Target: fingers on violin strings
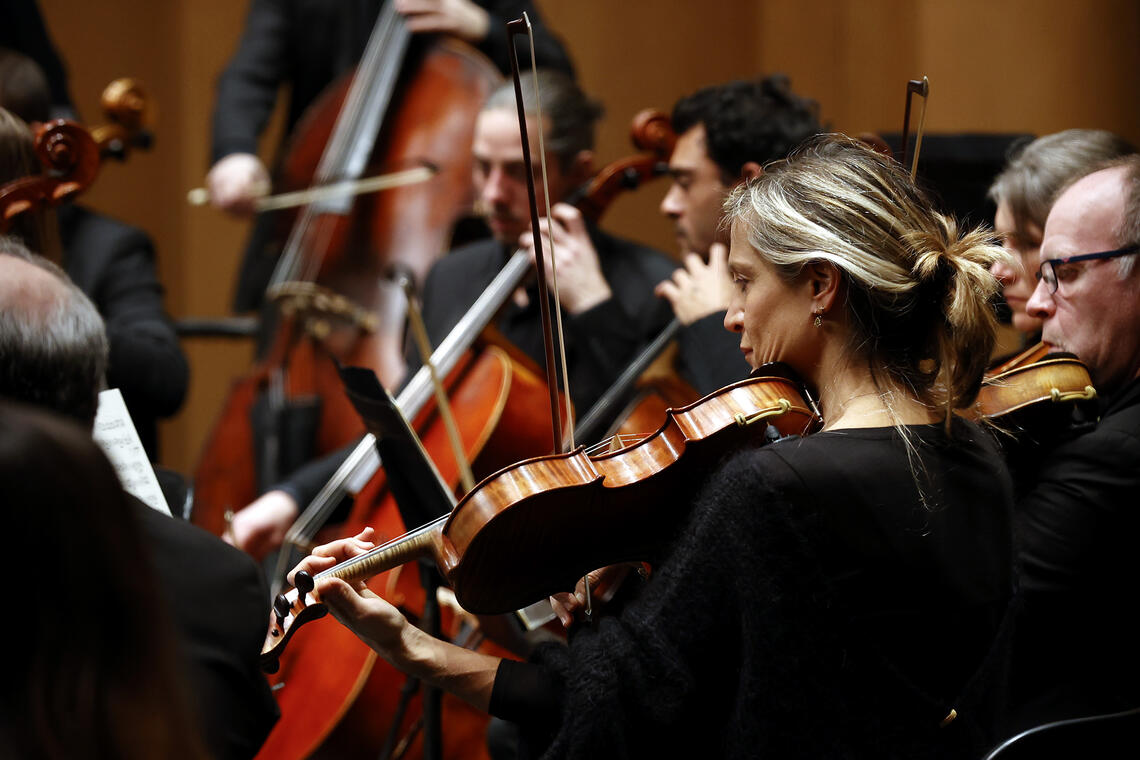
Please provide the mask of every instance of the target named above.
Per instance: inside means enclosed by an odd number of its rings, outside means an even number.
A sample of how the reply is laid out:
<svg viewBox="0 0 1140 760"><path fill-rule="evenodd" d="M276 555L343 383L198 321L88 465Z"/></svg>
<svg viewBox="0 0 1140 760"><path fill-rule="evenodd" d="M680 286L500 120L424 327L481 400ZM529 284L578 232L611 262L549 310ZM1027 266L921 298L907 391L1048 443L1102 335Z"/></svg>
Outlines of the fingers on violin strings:
<svg viewBox="0 0 1140 760"><path fill-rule="evenodd" d="M288 583L295 584L295 576L298 571L304 571L313 575L333 566L338 563L333 557L313 556L312 555L303 559L287 574L286 579Z"/></svg>

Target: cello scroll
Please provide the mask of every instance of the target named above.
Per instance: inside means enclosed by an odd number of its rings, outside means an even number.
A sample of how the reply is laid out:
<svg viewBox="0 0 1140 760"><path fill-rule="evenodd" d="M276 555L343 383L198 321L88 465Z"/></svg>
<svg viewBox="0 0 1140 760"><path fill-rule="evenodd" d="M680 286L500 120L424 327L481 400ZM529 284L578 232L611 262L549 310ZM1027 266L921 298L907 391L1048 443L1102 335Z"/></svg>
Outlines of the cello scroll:
<svg viewBox="0 0 1140 760"><path fill-rule="evenodd" d="M98 145L86 129L74 121L60 119L36 125L34 132L34 150L44 170L41 174L18 178L0 187L0 233L6 232L15 217L21 214L57 205L73 198L90 186L98 173L100 155Z"/></svg>

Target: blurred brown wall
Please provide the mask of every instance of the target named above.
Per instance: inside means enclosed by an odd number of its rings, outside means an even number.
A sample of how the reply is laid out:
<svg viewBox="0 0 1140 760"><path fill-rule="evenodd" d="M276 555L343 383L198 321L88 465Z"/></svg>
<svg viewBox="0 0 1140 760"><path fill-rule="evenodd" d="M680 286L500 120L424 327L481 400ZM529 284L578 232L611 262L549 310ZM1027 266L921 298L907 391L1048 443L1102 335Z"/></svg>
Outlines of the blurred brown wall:
<svg viewBox="0 0 1140 760"><path fill-rule="evenodd" d="M901 119L903 83L926 74L932 87L927 124L930 132L1049 132L1072 127L1105 127L1140 143L1140 5L1133 0L873 0L537 0L550 25L561 34L575 60L584 86L606 105L608 116L599 138L598 155L602 163L628 153L628 119L644 106L668 109L678 97L707 84L774 71L790 74L795 90L819 99L824 117L836 131L898 130ZM49 28L70 69L72 95L86 120L99 121L98 93L112 78L129 75L144 80L158 109L157 144L151 152L134 154L125 166L108 165L87 198L89 204L147 230L157 241L170 312L175 316L226 314L246 227L206 209L190 209L184 201L186 189L201 184L208 160L208 130L214 78L235 46L246 5L232 0L40 0ZM188 472L223 401L228 383L248 366L252 356L247 344L195 339L186 343L193 373L190 397L181 415L163 426L164 460L174 467ZM658 185L617 201L605 222L612 230L671 249L672 232L655 211L665 187Z"/></svg>

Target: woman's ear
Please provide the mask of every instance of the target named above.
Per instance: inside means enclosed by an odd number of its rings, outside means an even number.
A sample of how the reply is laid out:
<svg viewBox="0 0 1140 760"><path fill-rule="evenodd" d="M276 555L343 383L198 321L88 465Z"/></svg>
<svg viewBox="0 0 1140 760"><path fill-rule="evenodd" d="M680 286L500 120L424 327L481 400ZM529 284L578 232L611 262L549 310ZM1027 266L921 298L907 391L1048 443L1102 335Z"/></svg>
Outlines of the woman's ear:
<svg viewBox="0 0 1140 760"><path fill-rule="evenodd" d="M833 263L826 261L815 261L805 267L806 284L810 291L812 311L823 313L829 312L837 298L842 280L839 270Z"/></svg>

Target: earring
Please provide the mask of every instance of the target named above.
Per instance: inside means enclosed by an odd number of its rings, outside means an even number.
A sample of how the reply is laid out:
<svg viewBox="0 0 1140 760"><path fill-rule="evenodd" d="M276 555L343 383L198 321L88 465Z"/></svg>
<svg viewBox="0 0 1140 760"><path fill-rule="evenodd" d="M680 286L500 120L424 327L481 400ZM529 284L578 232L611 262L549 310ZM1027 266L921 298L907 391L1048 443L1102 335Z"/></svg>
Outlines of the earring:
<svg viewBox="0 0 1140 760"><path fill-rule="evenodd" d="M816 328L821 328L823 323L822 316L823 312L821 310L814 313L813 326Z"/></svg>

